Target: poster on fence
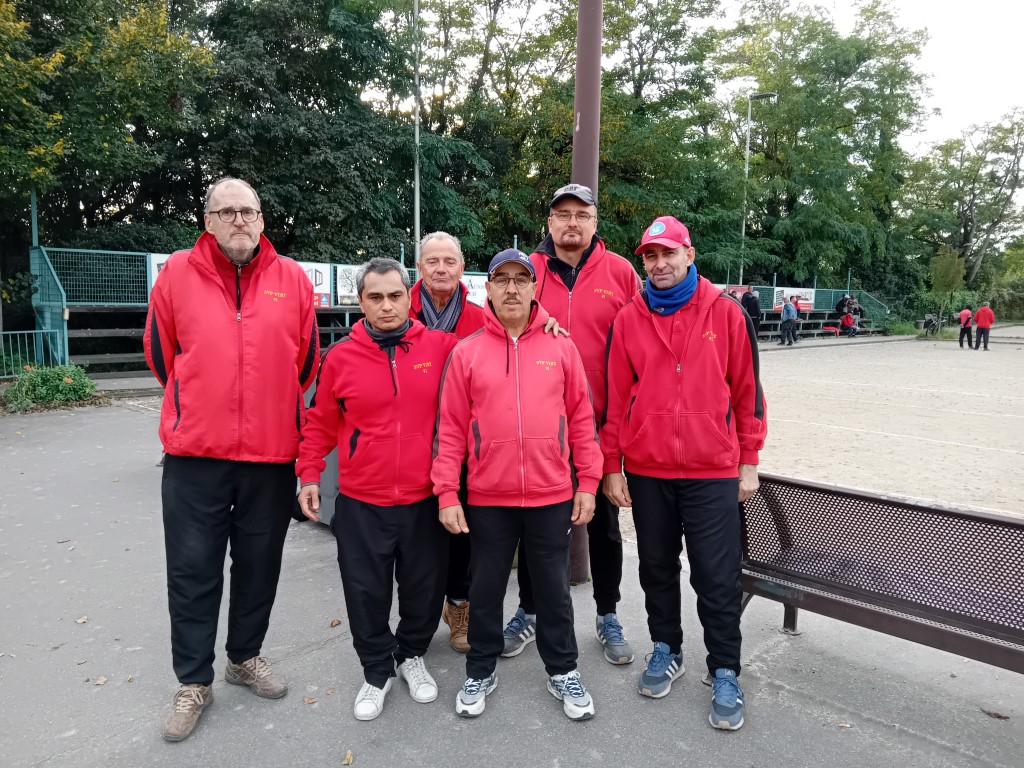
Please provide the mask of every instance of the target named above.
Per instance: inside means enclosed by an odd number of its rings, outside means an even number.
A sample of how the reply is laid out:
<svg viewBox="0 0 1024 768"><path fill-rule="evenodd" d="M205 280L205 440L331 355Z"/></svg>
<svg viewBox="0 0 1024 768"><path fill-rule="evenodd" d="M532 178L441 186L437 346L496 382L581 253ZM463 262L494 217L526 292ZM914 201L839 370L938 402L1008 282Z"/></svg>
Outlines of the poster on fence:
<svg viewBox="0 0 1024 768"><path fill-rule="evenodd" d="M797 297L799 306L801 312L811 311L814 307L815 289L811 289L796 287L776 287L774 291L774 310L781 311L785 297Z"/></svg>
<svg viewBox="0 0 1024 768"><path fill-rule="evenodd" d="M170 254L161 254L151 253L147 255L147 266L148 292L151 292L156 280L157 276L164 265L170 257Z"/></svg>
<svg viewBox="0 0 1024 768"><path fill-rule="evenodd" d="M297 262L309 278L313 288L314 308L327 308L331 306L331 283L330 278L331 264L308 262Z"/></svg>
<svg viewBox="0 0 1024 768"><path fill-rule="evenodd" d="M355 307L358 303L358 297L356 289L356 275L360 265L350 265L334 264L336 305L344 307Z"/></svg>
<svg viewBox="0 0 1024 768"><path fill-rule="evenodd" d="M461 280L467 287L469 291L467 300L480 306L485 306L487 298L485 285L487 278L486 273L464 273Z"/></svg>

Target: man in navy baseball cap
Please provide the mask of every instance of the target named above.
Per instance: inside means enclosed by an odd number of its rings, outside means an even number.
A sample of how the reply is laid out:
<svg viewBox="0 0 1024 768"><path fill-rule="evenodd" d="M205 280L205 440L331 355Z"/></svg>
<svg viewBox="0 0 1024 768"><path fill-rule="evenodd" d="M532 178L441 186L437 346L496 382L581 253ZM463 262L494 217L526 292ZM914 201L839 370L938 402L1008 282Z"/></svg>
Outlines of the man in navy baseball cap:
<svg viewBox="0 0 1024 768"><path fill-rule="evenodd" d="M496 254L492 259L488 268L488 275L491 276L501 267L506 264L513 263L518 263L527 269L534 280L536 279L536 274L534 266L528 255L514 248L504 250Z"/></svg>

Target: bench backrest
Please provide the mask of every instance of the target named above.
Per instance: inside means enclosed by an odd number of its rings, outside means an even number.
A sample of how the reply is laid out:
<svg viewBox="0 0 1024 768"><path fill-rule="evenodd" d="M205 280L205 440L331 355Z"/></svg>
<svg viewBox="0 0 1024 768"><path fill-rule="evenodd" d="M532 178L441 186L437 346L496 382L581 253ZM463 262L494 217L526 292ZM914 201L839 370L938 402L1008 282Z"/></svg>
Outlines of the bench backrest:
<svg viewBox="0 0 1024 768"><path fill-rule="evenodd" d="M900 611L1014 643L1024 644L1024 519L977 511L932 506L856 491L763 475L758 493L744 505L744 566L763 572L778 574L884 608Z"/></svg>

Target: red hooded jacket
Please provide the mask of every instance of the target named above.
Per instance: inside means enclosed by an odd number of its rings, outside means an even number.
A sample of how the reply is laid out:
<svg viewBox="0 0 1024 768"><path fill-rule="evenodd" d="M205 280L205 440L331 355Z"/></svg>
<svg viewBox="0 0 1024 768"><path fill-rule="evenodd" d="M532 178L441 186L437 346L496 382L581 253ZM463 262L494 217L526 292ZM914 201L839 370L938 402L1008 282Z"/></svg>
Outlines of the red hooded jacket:
<svg viewBox="0 0 1024 768"><path fill-rule="evenodd" d="M567 501L573 497L570 456L577 472L580 491L595 494L601 477L601 457L583 363L575 346L565 337L542 332L549 314L535 302L528 328L513 342L489 306L485 311L485 324L482 330L457 344L443 374L432 477L441 508L456 505L462 463L468 463L468 500L471 505L535 507Z"/></svg>
<svg viewBox="0 0 1024 768"><path fill-rule="evenodd" d="M531 256L536 272L538 286L535 300L569 332L583 360L594 403L595 412L600 417L604 410L608 334L615 316L640 288L640 280L632 264L624 258L607 250L603 241L595 237L593 248L577 277L572 292L550 266L550 259L555 257L554 248L549 236Z"/></svg>
<svg viewBox="0 0 1024 768"><path fill-rule="evenodd" d="M994 313L990 307L982 306L977 311L974 318L975 325L980 328L986 329L991 327L995 320Z"/></svg>
<svg viewBox="0 0 1024 768"><path fill-rule="evenodd" d="M462 303L461 313L452 332L459 339L466 337L483 327L483 321L484 309L468 300L468 287L460 281L459 283L460 299ZM412 286L410 295L412 315L423 324L425 321L422 308L421 279Z"/></svg>
<svg viewBox="0 0 1024 768"><path fill-rule="evenodd" d="M752 323L740 305L701 276L696 292L687 304L673 314L663 317L652 313L641 293L615 317L609 351L609 384L607 418L601 433L605 473L620 472L623 466L630 472L656 478L737 478L739 464L756 464L767 433L766 406L759 378L759 361Z"/></svg>
<svg viewBox="0 0 1024 768"><path fill-rule="evenodd" d="M337 445L339 491L362 502L383 506L407 505L431 496L431 460L440 381L446 359L458 340L456 335L430 330L414 319L395 351L394 362L366 332L365 320L357 321L350 335L329 347L322 361L315 394L307 414L296 472L303 483L318 482L326 465L324 458Z"/></svg>
<svg viewBox="0 0 1024 768"><path fill-rule="evenodd" d="M237 270L235 290L229 290L222 275L227 259L210 233L203 233L191 250L175 252L162 268L152 291L143 345L148 365L165 389L159 431L164 450L169 454L252 462L287 463L297 457L304 408L302 392L312 383L320 344L310 281L301 267L291 259L279 257L270 242L261 234L257 257L248 265Z"/></svg>

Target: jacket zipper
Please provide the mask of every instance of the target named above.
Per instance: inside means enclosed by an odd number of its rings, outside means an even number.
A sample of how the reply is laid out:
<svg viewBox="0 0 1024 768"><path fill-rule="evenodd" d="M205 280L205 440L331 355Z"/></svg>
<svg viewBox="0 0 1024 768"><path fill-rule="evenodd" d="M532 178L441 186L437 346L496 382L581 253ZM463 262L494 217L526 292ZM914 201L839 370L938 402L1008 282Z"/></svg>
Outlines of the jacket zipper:
<svg viewBox="0 0 1024 768"><path fill-rule="evenodd" d="M397 347L395 351L396 358L390 361L393 380L396 394L395 395L398 417L396 420L397 430L397 441L395 453L395 483L394 490L396 499L400 496L399 486L399 482L401 463L401 436L402 432L401 427L402 420L400 399L401 395L398 381L397 362Z"/></svg>
<svg viewBox="0 0 1024 768"><path fill-rule="evenodd" d="M525 507L526 503L525 466L524 429L523 424L521 394L520 379L520 368L518 340L513 341L515 364L515 379L517 414L519 430L518 438L520 457L520 469L522 498L520 506Z"/></svg>
<svg viewBox="0 0 1024 768"><path fill-rule="evenodd" d="M236 336L238 344L238 447L241 454L243 439L244 387L243 374L244 367L242 357L243 352L241 303L242 299L240 281L242 266L236 264L236 317L237 331Z"/></svg>

